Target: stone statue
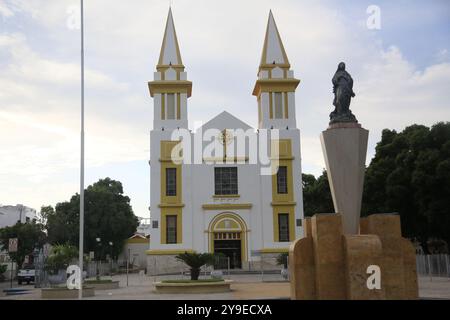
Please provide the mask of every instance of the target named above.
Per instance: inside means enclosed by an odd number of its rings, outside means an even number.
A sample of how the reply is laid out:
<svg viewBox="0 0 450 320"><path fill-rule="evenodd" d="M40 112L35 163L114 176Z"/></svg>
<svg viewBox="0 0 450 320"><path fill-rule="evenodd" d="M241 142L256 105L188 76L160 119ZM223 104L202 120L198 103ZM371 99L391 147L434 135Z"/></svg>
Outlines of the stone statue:
<svg viewBox="0 0 450 320"><path fill-rule="evenodd" d="M345 62L340 62L338 68L332 80L333 86L334 99L333 104L335 106L335 110L330 114L330 124L344 122L357 122L356 117L354 116L349 108L351 102L351 98L356 96L353 90L353 80L349 73L345 69Z"/></svg>

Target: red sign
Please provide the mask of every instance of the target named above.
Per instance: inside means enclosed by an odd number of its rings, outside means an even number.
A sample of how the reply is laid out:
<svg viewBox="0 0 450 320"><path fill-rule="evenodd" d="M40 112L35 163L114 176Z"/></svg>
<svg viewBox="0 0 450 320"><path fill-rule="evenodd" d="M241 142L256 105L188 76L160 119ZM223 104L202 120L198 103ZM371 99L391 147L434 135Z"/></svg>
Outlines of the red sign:
<svg viewBox="0 0 450 320"><path fill-rule="evenodd" d="M8 251L9 253L16 252L17 252L18 244L18 238L10 238L9 240L9 244Z"/></svg>

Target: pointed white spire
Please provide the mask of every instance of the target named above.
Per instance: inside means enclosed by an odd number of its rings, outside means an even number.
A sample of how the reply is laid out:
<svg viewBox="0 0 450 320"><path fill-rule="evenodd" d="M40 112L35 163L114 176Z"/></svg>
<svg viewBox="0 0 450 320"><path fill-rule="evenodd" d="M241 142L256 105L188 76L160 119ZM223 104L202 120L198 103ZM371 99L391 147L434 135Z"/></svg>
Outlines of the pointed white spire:
<svg viewBox="0 0 450 320"><path fill-rule="evenodd" d="M264 65L270 65L275 64L280 65L284 65L288 66L289 62L277 27L273 16L272 11L270 11L268 21L265 38L261 60L261 64L260 67Z"/></svg>
<svg viewBox="0 0 450 320"><path fill-rule="evenodd" d="M164 36L159 59L158 66L165 66L169 65L182 66L182 61L181 57L177 38L174 24L173 19L171 8L169 10Z"/></svg>

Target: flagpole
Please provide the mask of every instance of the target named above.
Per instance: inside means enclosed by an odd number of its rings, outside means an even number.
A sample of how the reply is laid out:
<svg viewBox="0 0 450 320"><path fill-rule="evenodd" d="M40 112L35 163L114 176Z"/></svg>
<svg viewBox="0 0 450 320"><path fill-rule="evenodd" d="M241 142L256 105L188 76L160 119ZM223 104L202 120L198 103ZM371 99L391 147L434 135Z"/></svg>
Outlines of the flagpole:
<svg viewBox="0 0 450 320"><path fill-rule="evenodd" d="M84 15L83 0L80 0L81 32L81 131L80 136L81 140L80 161L80 198L79 227L79 250L80 286L78 292L78 299L82 299L83 281L83 261L84 239Z"/></svg>

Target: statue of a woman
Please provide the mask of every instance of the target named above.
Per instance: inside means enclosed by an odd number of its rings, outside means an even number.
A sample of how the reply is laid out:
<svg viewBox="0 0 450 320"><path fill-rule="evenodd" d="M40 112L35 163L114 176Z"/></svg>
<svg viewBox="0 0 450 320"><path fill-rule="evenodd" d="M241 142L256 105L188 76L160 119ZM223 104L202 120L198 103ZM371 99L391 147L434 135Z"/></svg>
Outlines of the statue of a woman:
<svg viewBox="0 0 450 320"><path fill-rule="evenodd" d="M353 80L349 73L345 69L345 62L340 62L338 68L332 80L333 86L334 99L333 104L335 106L335 110L330 114L330 124L334 123L343 122L357 122L356 117L354 116L349 108L351 102L351 98L356 96L353 90Z"/></svg>

